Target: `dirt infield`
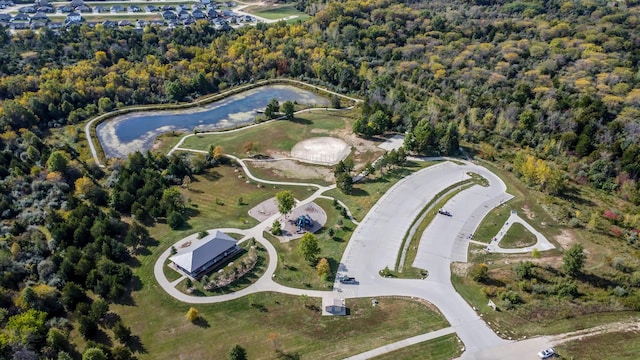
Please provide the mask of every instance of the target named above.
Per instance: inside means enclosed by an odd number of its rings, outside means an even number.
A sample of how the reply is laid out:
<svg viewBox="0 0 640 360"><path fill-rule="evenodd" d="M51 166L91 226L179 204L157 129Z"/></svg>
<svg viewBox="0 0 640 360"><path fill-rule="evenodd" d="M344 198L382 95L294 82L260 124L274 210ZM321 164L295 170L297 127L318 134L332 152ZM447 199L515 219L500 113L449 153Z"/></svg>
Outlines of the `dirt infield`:
<svg viewBox="0 0 640 360"><path fill-rule="evenodd" d="M310 163L326 165L334 165L348 156L351 150L350 146L344 141L340 139L332 137L318 137L304 140L296 144L291 151L291 156L301 161Z"/></svg>
<svg viewBox="0 0 640 360"><path fill-rule="evenodd" d="M312 202L303 206L294 208L291 213L286 216L280 216L278 219L282 226L283 231L282 235L276 237L282 242L286 242L300 238L306 232L310 232L314 233L321 229L327 221L327 216L323 209L318 205ZM266 200L249 210L249 215L261 222L267 219L274 214L278 213L277 202L275 198ZM307 215L311 218L312 226L307 226L298 231L298 227L295 223L298 217Z"/></svg>

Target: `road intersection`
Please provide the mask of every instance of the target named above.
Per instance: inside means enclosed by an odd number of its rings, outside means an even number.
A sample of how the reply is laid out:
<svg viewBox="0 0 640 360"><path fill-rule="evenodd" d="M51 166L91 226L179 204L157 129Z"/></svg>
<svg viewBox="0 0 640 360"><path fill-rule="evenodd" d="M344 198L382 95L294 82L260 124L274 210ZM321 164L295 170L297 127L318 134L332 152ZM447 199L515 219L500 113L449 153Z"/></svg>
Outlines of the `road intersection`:
<svg viewBox="0 0 640 360"><path fill-rule="evenodd" d="M252 293L269 291L313 297L350 299L362 297L401 296L424 299L435 305L447 320L464 345L463 359L506 359L518 352L523 359L535 358L535 351L548 345L547 338L538 338L520 342L502 339L484 322L482 318L456 291L451 282L450 264L455 261L465 261L469 239L468 234L472 234L488 212L511 198L506 192L506 185L495 175L485 168L466 161L461 164L445 161L419 171L401 180L382 196L356 228L342 257L337 276L348 275L357 278L358 284L342 284L336 280L333 291L316 291L286 287L273 280L278 258L275 248L262 236L279 213L274 215L253 228L245 230L235 229L219 229L244 235L243 240L253 238L265 247L269 255L269 263L264 274L257 282L242 290L226 295L202 297L185 294L174 288L179 280L170 283L164 275L163 267L170 254L170 249L166 250L157 261L154 268L156 279L166 292L178 300L188 303L215 303L236 299ZM477 173L487 180L488 187L476 185L460 192L446 204L453 217L436 217L423 233L414 265L429 270L429 278L421 280L382 278L378 272L386 267L393 268L405 233L426 203L434 196L452 184L468 178L468 173ZM379 355L397 348L419 342L420 336L413 340L388 345L354 357L365 358ZM303 206L321 196L326 191L333 189L336 185L324 187L316 184L282 183L290 185L313 186L319 190L296 206ZM236 159L242 166L248 177L256 181L262 181L251 174L241 159ZM433 338L434 334L424 334L424 339Z"/></svg>

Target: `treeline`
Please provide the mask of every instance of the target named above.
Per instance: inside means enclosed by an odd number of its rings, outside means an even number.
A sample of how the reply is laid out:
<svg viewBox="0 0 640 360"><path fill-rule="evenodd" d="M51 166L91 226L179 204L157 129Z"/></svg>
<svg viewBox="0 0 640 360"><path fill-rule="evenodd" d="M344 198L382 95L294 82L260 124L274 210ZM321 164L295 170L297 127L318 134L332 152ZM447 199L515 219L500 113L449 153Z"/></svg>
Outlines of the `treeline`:
<svg viewBox="0 0 640 360"><path fill-rule="evenodd" d="M0 138L0 298L0 358L27 358L72 359L81 356L70 339L72 328L87 340L88 352L100 352L110 359L121 360L133 358L132 352L139 344L132 340L130 328L109 311L109 302L126 303L135 280L129 261L143 249L155 243L144 226L155 221L166 221L174 229L186 223L184 199L174 185L190 181L190 176L216 163L213 154L184 157L134 153L126 160L114 162L107 175L99 168L85 164L70 147L53 148L33 132L22 128L19 132L5 131ZM111 346L96 340L105 332L118 341Z"/></svg>

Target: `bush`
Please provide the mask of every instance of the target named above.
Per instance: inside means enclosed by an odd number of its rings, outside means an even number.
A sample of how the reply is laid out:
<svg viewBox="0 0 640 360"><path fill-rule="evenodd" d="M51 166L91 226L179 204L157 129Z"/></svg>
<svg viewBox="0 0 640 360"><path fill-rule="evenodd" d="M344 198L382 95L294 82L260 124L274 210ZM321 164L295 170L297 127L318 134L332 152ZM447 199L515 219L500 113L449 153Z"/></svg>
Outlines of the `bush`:
<svg viewBox="0 0 640 360"><path fill-rule="evenodd" d="M558 283L554 287L554 291L558 296L574 298L578 296L578 289L576 283L567 279L564 279Z"/></svg>
<svg viewBox="0 0 640 360"><path fill-rule="evenodd" d="M210 234L206 231L204 230L199 232L197 238L200 239L201 239L209 235Z"/></svg>
<svg viewBox="0 0 640 360"><path fill-rule="evenodd" d="M626 289L620 286L616 286L613 291L613 294L619 297L623 297L627 295L628 293Z"/></svg>
<svg viewBox="0 0 640 360"><path fill-rule="evenodd" d="M186 315L187 320L193 323L194 322L199 318L199 312L196 308L192 307L190 307Z"/></svg>
<svg viewBox="0 0 640 360"><path fill-rule="evenodd" d="M479 264L475 264L472 269L471 269L469 274L472 279L477 282L484 282L489 279L488 274L488 267L485 263L481 263Z"/></svg>
<svg viewBox="0 0 640 360"><path fill-rule="evenodd" d="M180 212L176 211L173 211L168 215L167 220L167 224L169 225L172 230L176 230L184 226L186 222L185 218L184 217Z"/></svg>
<svg viewBox="0 0 640 360"><path fill-rule="evenodd" d="M514 271L516 275L516 278L521 280L524 279L529 279L533 277L534 277L534 264L528 261L524 261L526 262L521 262L514 267Z"/></svg>

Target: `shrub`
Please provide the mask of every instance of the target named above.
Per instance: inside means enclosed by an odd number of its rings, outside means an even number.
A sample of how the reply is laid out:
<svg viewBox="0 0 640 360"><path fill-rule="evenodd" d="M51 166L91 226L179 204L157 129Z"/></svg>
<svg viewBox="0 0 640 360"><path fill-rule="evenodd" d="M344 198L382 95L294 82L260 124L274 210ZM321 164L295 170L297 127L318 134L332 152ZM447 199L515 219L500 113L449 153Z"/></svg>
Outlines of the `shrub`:
<svg viewBox="0 0 640 360"><path fill-rule="evenodd" d="M628 293L626 289L620 286L616 286L613 291L613 294L619 297L623 297L627 295Z"/></svg>
<svg viewBox="0 0 640 360"><path fill-rule="evenodd" d="M193 323L194 322L199 318L199 312L196 308L192 307L190 307L186 315L187 320Z"/></svg>
<svg viewBox="0 0 640 360"><path fill-rule="evenodd" d="M176 211L173 211L168 215L167 220L167 224L169 225L172 230L176 230L184 226L186 222L185 218L184 217L180 212Z"/></svg>
<svg viewBox="0 0 640 360"><path fill-rule="evenodd" d="M554 285L554 291L558 296L574 298L578 296L578 289L576 283L572 281L567 279L563 279L558 283Z"/></svg>
<svg viewBox="0 0 640 360"><path fill-rule="evenodd" d="M481 263L479 264L475 264L472 269L471 269L469 274L472 279L477 282L484 282L489 279L488 274L488 267L485 263Z"/></svg>
<svg viewBox="0 0 640 360"><path fill-rule="evenodd" d="M514 271L516 275L516 278L521 280L524 279L529 279L533 277L534 277L534 264L528 261L524 261L526 262L521 262L514 267Z"/></svg>
<svg viewBox="0 0 640 360"><path fill-rule="evenodd" d="M201 239L209 235L210 234L206 231L204 230L199 232L197 238L200 239Z"/></svg>

